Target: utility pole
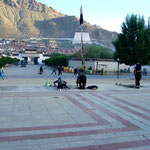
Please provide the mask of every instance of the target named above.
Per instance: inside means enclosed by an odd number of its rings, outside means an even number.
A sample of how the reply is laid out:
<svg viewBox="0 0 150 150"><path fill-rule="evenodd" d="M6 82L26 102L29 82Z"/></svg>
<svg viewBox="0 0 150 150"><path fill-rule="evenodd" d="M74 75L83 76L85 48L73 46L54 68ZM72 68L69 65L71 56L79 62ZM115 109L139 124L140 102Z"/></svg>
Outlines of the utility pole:
<svg viewBox="0 0 150 150"><path fill-rule="evenodd" d="M81 5L80 12L80 21L81 35L81 53L82 65L85 65L85 60L84 55L85 51L84 50L83 37L83 10Z"/></svg>

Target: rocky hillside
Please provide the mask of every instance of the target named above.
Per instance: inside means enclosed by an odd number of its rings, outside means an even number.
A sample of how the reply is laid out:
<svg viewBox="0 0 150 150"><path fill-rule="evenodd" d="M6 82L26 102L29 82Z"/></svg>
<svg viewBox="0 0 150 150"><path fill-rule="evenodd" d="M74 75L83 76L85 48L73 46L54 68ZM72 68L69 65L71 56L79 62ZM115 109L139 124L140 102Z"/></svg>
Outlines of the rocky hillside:
<svg viewBox="0 0 150 150"><path fill-rule="evenodd" d="M14 37L18 39L24 38L27 37L61 37L71 38L73 37L75 32L80 31L79 18L78 18L74 16L68 16L63 14L52 8L47 6L47 5L40 3L35 0L0 0L0 36L1 38ZM111 42L117 38L117 34L116 32L112 32L105 30L98 26L94 26L89 24L90 23L85 22L84 25L84 31L88 31L89 32L92 39L96 39L99 42L103 44L108 46L112 46Z"/></svg>

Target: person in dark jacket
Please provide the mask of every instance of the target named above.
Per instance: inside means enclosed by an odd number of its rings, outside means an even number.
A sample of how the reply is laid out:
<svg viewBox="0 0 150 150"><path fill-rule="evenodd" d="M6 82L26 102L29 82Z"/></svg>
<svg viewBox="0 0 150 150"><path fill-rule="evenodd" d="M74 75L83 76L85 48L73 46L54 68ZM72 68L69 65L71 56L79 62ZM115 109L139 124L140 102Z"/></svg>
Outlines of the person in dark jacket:
<svg viewBox="0 0 150 150"><path fill-rule="evenodd" d="M40 74L44 73L43 72L43 68L41 64L39 71Z"/></svg>
<svg viewBox="0 0 150 150"><path fill-rule="evenodd" d="M57 88L60 89L67 88L68 90L67 82L61 79L61 78L57 78L59 79L53 82L53 83L55 87L57 82Z"/></svg>
<svg viewBox="0 0 150 150"><path fill-rule="evenodd" d="M76 83L78 87L78 84L80 89L85 89L87 81L86 75L82 72L81 71L77 77Z"/></svg>
<svg viewBox="0 0 150 150"><path fill-rule="evenodd" d="M62 70L61 66L58 66L58 75L62 75Z"/></svg>
<svg viewBox="0 0 150 150"><path fill-rule="evenodd" d="M51 74L55 73L56 76L56 69L54 67L53 70Z"/></svg>
<svg viewBox="0 0 150 150"><path fill-rule="evenodd" d="M85 89L86 85L86 79L87 81L86 75L82 74L84 75L80 75L79 86L80 89Z"/></svg>
<svg viewBox="0 0 150 150"><path fill-rule="evenodd" d="M77 68L74 68L74 75L77 75Z"/></svg>
<svg viewBox="0 0 150 150"><path fill-rule="evenodd" d="M142 75L141 66L139 62L137 62L134 66L134 71L135 79L135 83L136 87L135 85L136 88L140 88L140 81L142 77Z"/></svg>

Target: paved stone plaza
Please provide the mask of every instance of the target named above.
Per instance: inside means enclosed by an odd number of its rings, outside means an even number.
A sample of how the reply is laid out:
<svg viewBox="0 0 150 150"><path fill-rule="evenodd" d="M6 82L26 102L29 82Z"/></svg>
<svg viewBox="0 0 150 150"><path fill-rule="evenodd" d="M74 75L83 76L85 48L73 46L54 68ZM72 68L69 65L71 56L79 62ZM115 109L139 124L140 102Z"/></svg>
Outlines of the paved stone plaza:
<svg viewBox="0 0 150 150"><path fill-rule="evenodd" d="M53 149L68 150L150 150L150 78L142 79L141 84L142 88L138 89L115 85L115 83L119 83L129 85L134 83L134 77L126 78L122 78L118 80L114 77L100 76L87 76L88 80L88 85L94 84L99 86L99 90L80 90L75 88L75 83L76 77L72 74L63 74L62 76L68 83L71 89L58 91L55 87L46 87L44 83L48 81L52 82L59 77L51 74L52 70L49 68L44 66L44 74L39 76L38 72L39 66L30 65L24 68L12 66L12 67L5 68L5 72L9 79L4 80L0 79L0 150L49 150Z"/></svg>

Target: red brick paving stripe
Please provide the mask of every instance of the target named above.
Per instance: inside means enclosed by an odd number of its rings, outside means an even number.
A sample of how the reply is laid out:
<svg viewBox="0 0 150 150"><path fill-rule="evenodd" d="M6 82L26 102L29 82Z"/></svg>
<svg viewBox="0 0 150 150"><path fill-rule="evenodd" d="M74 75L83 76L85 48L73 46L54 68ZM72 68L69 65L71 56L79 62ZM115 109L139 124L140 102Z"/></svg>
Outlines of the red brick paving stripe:
<svg viewBox="0 0 150 150"><path fill-rule="evenodd" d="M125 110L140 117L145 119L146 120L150 121L150 116L148 116L146 115L131 109L125 106L123 106L119 104L116 102L109 100L109 104L110 103L118 107L120 107L120 108ZM94 94L94 96L102 98L102 96L101 96ZM107 99L103 97L104 98L103 99L107 100Z"/></svg>
<svg viewBox="0 0 150 150"><path fill-rule="evenodd" d="M150 110L142 107L138 105L132 103L119 98L113 96L108 94L104 94L105 96L115 99L115 100L123 103L131 106L139 109L140 110L150 113Z"/></svg>
<svg viewBox="0 0 150 150"><path fill-rule="evenodd" d="M91 117L100 124L103 125L110 125L110 123L100 116L98 115L94 112L90 110L87 109L89 108L87 108L82 104L70 96L68 95L64 96L67 98L82 110L90 115L90 117Z"/></svg>
<svg viewBox="0 0 150 150"><path fill-rule="evenodd" d="M0 142L18 141L27 140L41 139L56 138L72 136L90 135L96 134L113 133L118 132L122 132L131 131L139 129L139 128L132 124L131 124L127 121L119 117L114 114L115 115L110 115L112 114L111 112L107 113L109 112L102 107L98 107L99 108L105 110L105 112L119 121L120 121L124 124L128 126L127 127L111 129L112 128L108 129L91 130L85 131L78 131L72 132L56 133L39 134L34 135L30 135L16 136L0 137ZM79 105L81 109L85 109L87 108L83 105L80 106L80 103L75 100L74 101L72 97L67 96L67 99L68 97L70 101L71 99L77 106ZM84 98L79 95L78 96L83 99L81 100L86 100L86 101L88 100ZM31 128L27 128L33 130L38 128L34 127L33 127ZM95 106L95 103L90 102L90 104L94 105ZM63 127L68 127L67 125ZM41 129L41 127L37 127L40 129ZM61 127L63 126L59 126L57 127ZM72 126L71 124L70 127ZM25 129L24 127L23 129ZM96 105L97 106L97 103ZM93 116L93 113L92 114Z"/></svg>
<svg viewBox="0 0 150 150"><path fill-rule="evenodd" d="M61 91L61 94L60 91L56 91L42 92L0 92L1 97L35 97L43 95L44 96L54 96L58 95L56 96L67 95L69 93L84 93L88 92L85 90L81 91L83 90L76 91L68 90L66 94L66 91ZM107 95L114 94L112 95L119 94L129 94L130 90L123 91L121 90L105 90L100 92ZM149 90L144 89L142 92L143 93L149 93ZM137 91L133 91L132 95L133 94L138 94L138 92ZM97 91L88 91L90 93L96 92L97 94Z"/></svg>
<svg viewBox="0 0 150 150"><path fill-rule="evenodd" d="M84 101L93 106L101 111L102 111L113 118L114 119L120 122L126 126L127 127L129 127L133 129L133 130L137 130L141 129L141 128L135 125L127 120L126 120L118 115L112 112L111 112L108 110L102 107L96 103L90 100L89 99L82 96L78 94L75 94L78 96ZM101 100L105 100L105 98L101 96L98 95L100 99Z"/></svg>
<svg viewBox="0 0 150 150"><path fill-rule="evenodd" d="M41 130L56 129L72 128L83 127L98 126L101 124L97 123L88 123L86 124L78 124L64 125L49 126L43 126L29 127L14 128L0 128L0 132L11 132L24 131L28 131Z"/></svg>
<svg viewBox="0 0 150 150"><path fill-rule="evenodd" d="M64 96L71 101L78 107L82 110L86 112L96 121L98 122L94 123L90 123L82 124L64 125L48 126L44 126L32 127L14 128L2 128L1 127L0 132L10 132L25 131L41 130L54 129L70 128L83 127L97 126L102 125L110 125L110 123L95 113L87 109L85 106L78 102L74 99L71 97L67 95L68 96Z"/></svg>
<svg viewBox="0 0 150 150"><path fill-rule="evenodd" d="M114 143L109 144L97 145L90 146L80 147L68 148L62 149L58 149L61 150L115 150L122 149L131 148L135 148L147 146L150 146L150 140L140 140L138 141L130 141L126 142Z"/></svg>
<svg viewBox="0 0 150 150"><path fill-rule="evenodd" d="M109 129L103 129L97 130L81 131L72 132L56 133L52 133L42 134L30 135L16 136L0 137L0 142L6 142L15 141L30 140L42 139L55 138L65 137L72 136L90 135L97 134L112 133L118 132L122 132L131 131L131 129L126 127L127 128L123 128Z"/></svg>
<svg viewBox="0 0 150 150"><path fill-rule="evenodd" d="M120 107L120 108L125 110L140 117L146 120L150 121L150 116L148 116L146 115L131 109L121 105L115 102L111 102L109 103L116 105L114 106Z"/></svg>

